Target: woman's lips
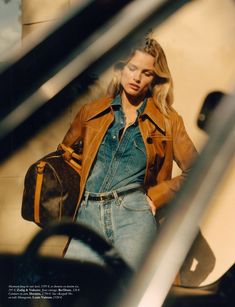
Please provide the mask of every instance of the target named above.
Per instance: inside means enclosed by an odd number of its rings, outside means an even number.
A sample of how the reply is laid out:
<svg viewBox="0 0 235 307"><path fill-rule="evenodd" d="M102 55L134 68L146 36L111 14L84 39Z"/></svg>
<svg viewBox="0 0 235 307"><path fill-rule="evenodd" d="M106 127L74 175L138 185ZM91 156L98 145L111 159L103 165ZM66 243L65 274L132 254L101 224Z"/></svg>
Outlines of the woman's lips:
<svg viewBox="0 0 235 307"><path fill-rule="evenodd" d="M130 83L129 84L129 85L132 89L137 90L141 87L136 84Z"/></svg>

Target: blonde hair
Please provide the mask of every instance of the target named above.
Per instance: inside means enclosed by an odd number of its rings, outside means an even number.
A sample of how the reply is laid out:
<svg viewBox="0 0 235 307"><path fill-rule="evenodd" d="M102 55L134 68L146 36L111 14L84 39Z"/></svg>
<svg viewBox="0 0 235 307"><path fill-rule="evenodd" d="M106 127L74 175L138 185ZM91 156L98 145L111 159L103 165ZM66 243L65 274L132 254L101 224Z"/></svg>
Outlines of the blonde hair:
<svg viewBox="0 0 235 307"><path fill-rule="evenodd" d="M149 94L158 108L163 114L167 116L172 109L171 105L173 104L173 84L171 74L168 66L166 57L164 51L160 45L155 39L146 37L144 46L138 48L131 53L127 60L122 61L115 65L115 73L108 87L107 92L108 96L113 97L121 93L122 87L120 81L121 71L134 55L137 50L149 54L155 58L155 62L154 66L155 72L155 77L152 84Z"/></svg>

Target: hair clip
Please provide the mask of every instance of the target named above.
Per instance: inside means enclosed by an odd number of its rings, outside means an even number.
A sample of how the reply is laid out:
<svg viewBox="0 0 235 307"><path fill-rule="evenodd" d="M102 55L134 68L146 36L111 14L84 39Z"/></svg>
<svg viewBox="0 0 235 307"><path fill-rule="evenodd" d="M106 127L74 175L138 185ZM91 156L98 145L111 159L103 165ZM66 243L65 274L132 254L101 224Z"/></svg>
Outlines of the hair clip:
<svg viewBox="0 0 235 307"><path fill-rule="evenodd" d="M145 40L145 45L147 46L151 45L151 43L153 40L153 30L151 29L149 29L146 34L144 38Z"/></svg>

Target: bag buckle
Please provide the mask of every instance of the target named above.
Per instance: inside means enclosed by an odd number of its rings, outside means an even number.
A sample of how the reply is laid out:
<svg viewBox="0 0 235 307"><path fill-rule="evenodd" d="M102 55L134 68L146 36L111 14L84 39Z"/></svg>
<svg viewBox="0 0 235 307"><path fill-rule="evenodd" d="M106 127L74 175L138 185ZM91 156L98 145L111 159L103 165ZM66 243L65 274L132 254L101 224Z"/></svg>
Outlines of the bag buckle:
<svg viewBox="0 0 235 307"><path fill-rule="evenodd" d="M38 174L42 174L44 171L44 170L46 163L45 161L40 161L37 165L37 172Z"/></svg>

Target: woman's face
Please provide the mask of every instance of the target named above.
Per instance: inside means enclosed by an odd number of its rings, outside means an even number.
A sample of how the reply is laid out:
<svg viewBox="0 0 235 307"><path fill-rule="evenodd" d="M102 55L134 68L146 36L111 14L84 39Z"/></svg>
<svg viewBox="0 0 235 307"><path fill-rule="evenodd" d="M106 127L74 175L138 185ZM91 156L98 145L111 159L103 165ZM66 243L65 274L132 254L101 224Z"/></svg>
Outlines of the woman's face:
<svg viewBox="0 0 235 307"><path fill-rule="evenodd" d="M155 75L154 70L154 61L155 61L154 57L146 53L136 50L133 56L130 60L124 67L121 73L121 84L125 93L129 96L136 97L145 97L146 94L153 80Z"/></svg>

